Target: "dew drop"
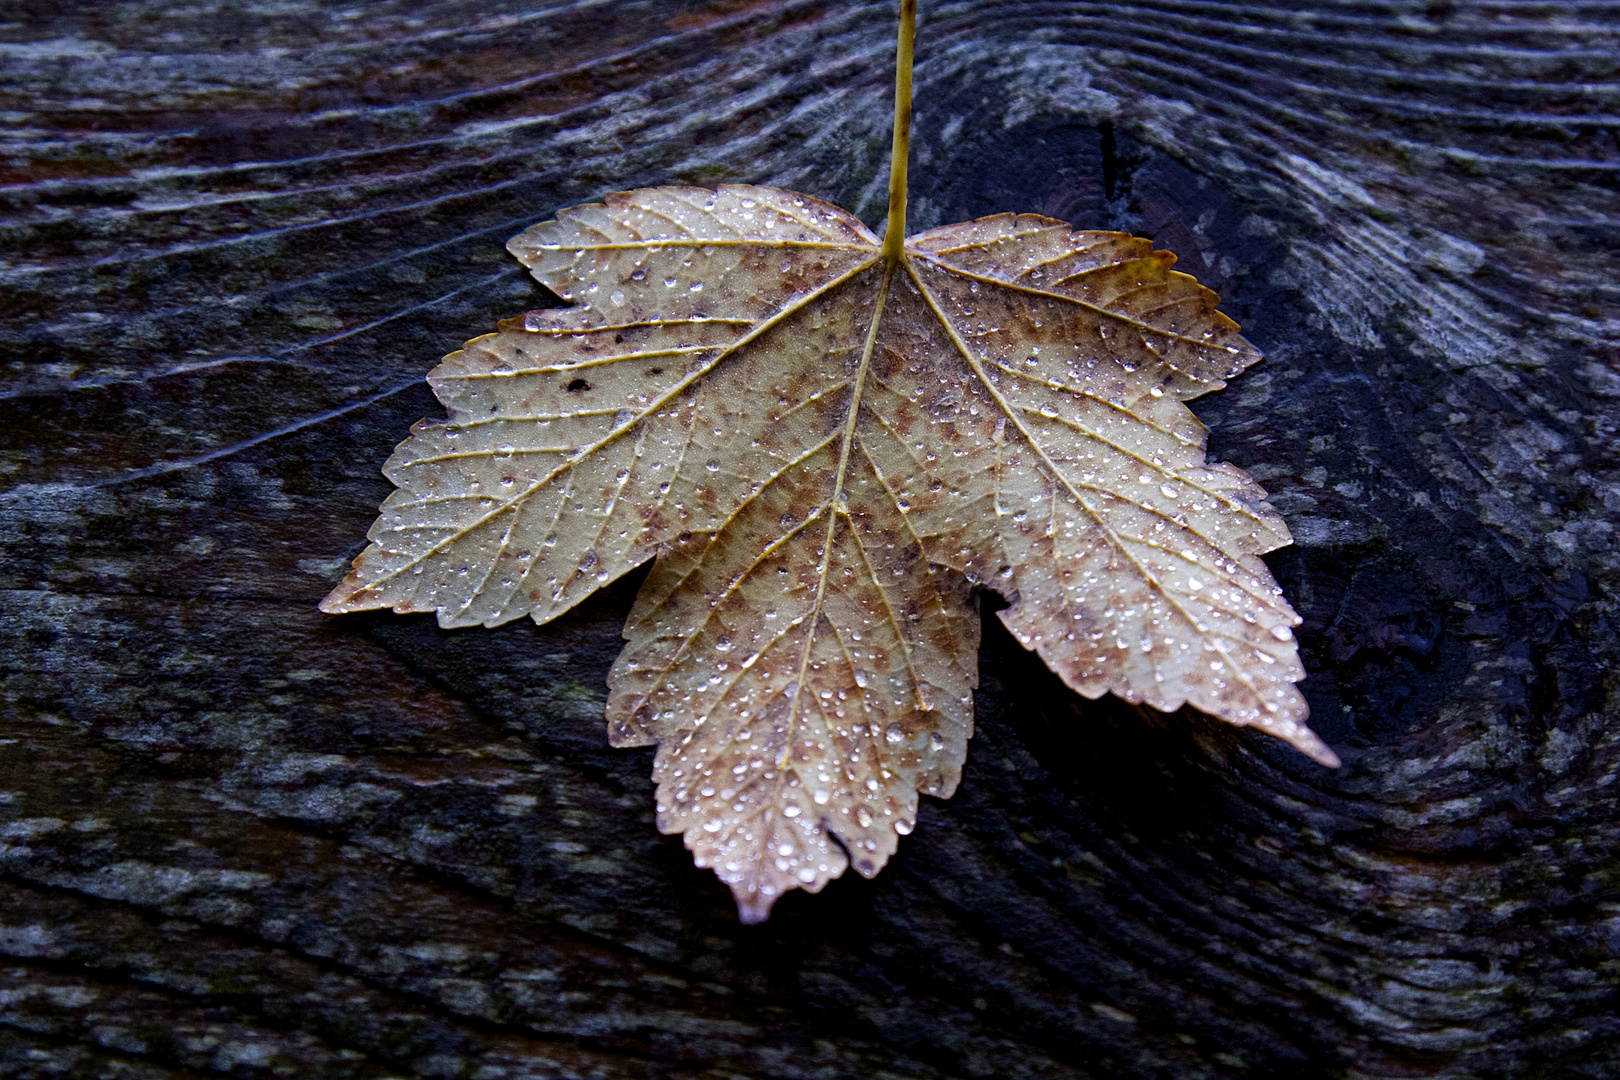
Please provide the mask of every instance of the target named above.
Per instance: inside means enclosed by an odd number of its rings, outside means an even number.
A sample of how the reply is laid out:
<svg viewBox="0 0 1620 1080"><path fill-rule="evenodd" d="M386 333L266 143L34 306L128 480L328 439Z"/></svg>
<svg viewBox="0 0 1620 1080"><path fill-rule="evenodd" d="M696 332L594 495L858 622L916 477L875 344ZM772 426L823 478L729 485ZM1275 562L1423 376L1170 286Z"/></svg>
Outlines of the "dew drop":
<svg viewBox="0 0 1620 1080"><path fill-rule="evenodd" d="M609 296L609 300L616 306L622 306L625 302L625 294L620 290L614 289Z"/></svg>
<svg viewBox="0 0 1620 1080"><path fill-rule="evenodd" d="M1270 631L1273 637L1280 641L1287 641L1292 639L1294 635L1289 627L1280 624L1272 627Z"/></svg>
<svg viewBox="0 0 1620 1080"><path fill-rule="evenodd" d="M913 831L914 824L911 820L904 818L899 818L894 823L893 827L896 833L903 836L908 835Z"/></svg>
<svg viewBox="0 0 1620 1080"><path fill-rule="evenodd" d="M869 827L872 824L873 816L870 809L864 805L857 807L855 814L855 818L858 825L863 828Z"/></svg>
<svg viewBox="0 0 1620 1080"><path fill-rule="evenodd" d="M886 741L891 744L896 744L904 740L906 733L902 725L898 723L891 723L887 728L885 732Z"/></svg>

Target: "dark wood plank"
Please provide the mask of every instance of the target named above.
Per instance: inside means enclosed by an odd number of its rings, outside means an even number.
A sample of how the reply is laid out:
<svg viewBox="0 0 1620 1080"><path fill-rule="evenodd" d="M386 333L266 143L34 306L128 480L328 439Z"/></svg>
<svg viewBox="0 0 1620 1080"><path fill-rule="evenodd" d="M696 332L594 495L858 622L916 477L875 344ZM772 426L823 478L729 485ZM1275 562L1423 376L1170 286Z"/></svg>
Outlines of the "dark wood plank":
<svg viewBox="0 0 1620 1080"><path fill-rule="evenodd" d="M443 352L546 298L501 248L519 228L611 188L755 181L811 191L876 221L885 203L892 12L885 3L608 1L598 3L72 4L20 0L0 27L0 535L0 1072L21 1077L845 1077L1620 1076L1620 906L1614 526L1620 515L1620 18L1598 3L924 2L919 51L913 226L1022 209L1149 236L1215 289L1268 361L1198 406L1215 450L1265 483L1297 539L1269 560L1300 613L1314 725L1347 762L1329 773L1270 740L1202 719L1079 700L989 620L976 734L958 796L925 803L916 832L880 877L786 898L766 926L739 928L726 890L652 826L649 754L605 747L602 684L635 583L624 581L552 626L444 633L423 617L320 617L313 606L356 552L387 486L377 468L414 419L438 411L420 378Z"/></svg>

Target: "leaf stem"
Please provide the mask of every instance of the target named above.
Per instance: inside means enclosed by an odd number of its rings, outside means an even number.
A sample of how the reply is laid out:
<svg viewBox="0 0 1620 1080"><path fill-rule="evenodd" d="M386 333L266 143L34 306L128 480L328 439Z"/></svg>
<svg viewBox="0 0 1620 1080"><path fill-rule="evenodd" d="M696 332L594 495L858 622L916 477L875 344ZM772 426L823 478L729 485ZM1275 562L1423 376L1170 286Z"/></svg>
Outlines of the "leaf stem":
<svg viewBox="0 0 1620 1080"><path fill-rule="evenodd" d="M905 238L907 201L907 172L910 140L913 55L915 30L916 0L901 0L895 78L895 107L889 191L889 209L883 249L884 258L896 263L902 258Z"/></svg>

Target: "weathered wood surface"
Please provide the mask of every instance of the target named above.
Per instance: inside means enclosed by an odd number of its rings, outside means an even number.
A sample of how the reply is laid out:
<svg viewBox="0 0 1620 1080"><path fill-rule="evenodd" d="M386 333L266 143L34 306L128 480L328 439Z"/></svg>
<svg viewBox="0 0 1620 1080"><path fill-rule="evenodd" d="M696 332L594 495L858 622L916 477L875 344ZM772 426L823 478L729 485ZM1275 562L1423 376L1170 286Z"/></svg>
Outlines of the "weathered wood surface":
<svg viewBox="0 0 1620 1080"><path fill-rule="evenodd" d="M545 299L501 248L518 228L617 186L744 181L794 186L879 218L885 181L892 10L829 0L519 4L496 0L182 5L12 3L0 28L4 394L0 409L4 732L0 732L0 1073L18 1077L846 1077L1620 1076L1620 890L1615 606L1620 426L1620 16L1600 3L924 3L913 225L1027 209L1149 235L1215 288L1269 360L1199 407L1216 452L1262 479L1298 541L1269 560L1300 612L1314 725L1347 761L1335 774L1254 733L1077 698L988 622L977 735L957 797L926 801L916 833L880 877L786 898L766 926L740 929L727 891L652 826L649 754L605 747L602 686L631 593L624 584L553 626L440 632L427 617L321 617L313 607L354 554L387 486L377 468L414 419L438 411L420 378L444 351Z"/></svg>

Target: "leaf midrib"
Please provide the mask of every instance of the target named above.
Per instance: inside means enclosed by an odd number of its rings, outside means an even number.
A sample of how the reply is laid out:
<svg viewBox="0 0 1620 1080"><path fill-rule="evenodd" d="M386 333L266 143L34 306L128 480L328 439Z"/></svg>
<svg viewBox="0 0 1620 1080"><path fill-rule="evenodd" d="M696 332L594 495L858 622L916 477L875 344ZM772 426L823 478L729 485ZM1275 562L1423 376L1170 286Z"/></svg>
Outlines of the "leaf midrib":
<svg viewBox="0 0 1620 1080"><path fill-rule="evenodd" d="M982 365L946 315L938 301L908 261L906 269L933 314L986 390L1040 458L1049 474L1068 491L1075 503L1080 506L1143 579L1195 630L1200 624L1165 585L1136 558L1119 535L1084 499L1024 424L1017 411L989 378ZM1264 714L1265 699L1242 666L1235 662L1222 643L1230 636L1214 632L1208 634L1218 653L1252 695ZM931 259L929 262L946 272L999 285L1004 283L963 272ZM1042 294L1060 298L1057 294Z"/></svg>
<svg viewBox="0 0 1620 1080"><path fill-rule="evenodd" d="M841 498L857 429L862 396L895 268L894 262L886 262L884 275L876 300L857 372L851 384L851 395L843 430L833 492L826 505L828 523L818 575L817 592L808 618L809 622L789 713L782 754L777 770L784 770L790 757L794 731L798 720L799 704L804 694L804 680L822 612L837 525L842 516L847 522L847 512L841 506ZM857 536L853 541L859 548L860 542Z"/></svg>
<svg viewBox="0 0 1620 1080"><path fill-rule="evenodd" d="M1239 347L1217 344L1210 340L1194 338L1172 331L1165 330L1143 321L1067 294L1048 291L967 270L922 252L910 256L921 259L945 272L995 287L1061 302L1078 307L1115 322L1132 327L1143 333L1151 333L1202 348L1215 349L1235 357L1244 351ZM1179 374L1199 382L1215 381L1200 379L1176 368Z"/></svg>
<svg viewBox="0 0 1620 1080"><path fill-rule="evenodd" d="M373 591L504 513L515 511L554 480L630 431L712 371L726 359L817 299L829 293L858 276L879 261L876 248L866 248L873 256L818 287L796 298L770 317L759 321L753 329L719 351L717 355L673 385L627 421L612 430L595 442L581 448L577 453L542 477L537 478L522 492L439 541L425 551L367 584L355 594Z"/></svg>

